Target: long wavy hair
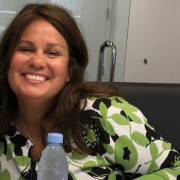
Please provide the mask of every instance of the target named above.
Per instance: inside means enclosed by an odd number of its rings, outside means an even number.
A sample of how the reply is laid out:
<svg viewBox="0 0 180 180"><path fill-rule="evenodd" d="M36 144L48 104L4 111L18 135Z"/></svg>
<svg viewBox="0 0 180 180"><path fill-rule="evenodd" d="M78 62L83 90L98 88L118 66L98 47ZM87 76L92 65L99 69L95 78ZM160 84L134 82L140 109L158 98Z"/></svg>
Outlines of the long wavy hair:
<svg viewBox="0 0 180 180"><path fill-rule="evenodd" d="M72 137L78 147L85 152L88 150L83 140L81 132L85 127L79 117L80 110L80 99L90 96L104 96L117 95L120 93L114 88L107 87L103 88L100 86L93 86L85 82L84 76L86 67L88 63L88 53L86 44L78 25L68 10L60 6L51 4L27 4L15 17L9 25L2 35L0 45L0 129L1 135L5 135L8 131L12 120L17 112L18 107L16 97L8 84L7 75L12 56L22 33L29 24L38 19L44 19L53 25L62 35L65 39L67 43L69 51L69 62L68 66L72 73L71 79L58 94L56 101L44 116L41 125L41 135L45 146L46 144L46 135L50 132L60 132L64 134L64 143L67 151L72 150L73 147L69 144Z"/></svg>

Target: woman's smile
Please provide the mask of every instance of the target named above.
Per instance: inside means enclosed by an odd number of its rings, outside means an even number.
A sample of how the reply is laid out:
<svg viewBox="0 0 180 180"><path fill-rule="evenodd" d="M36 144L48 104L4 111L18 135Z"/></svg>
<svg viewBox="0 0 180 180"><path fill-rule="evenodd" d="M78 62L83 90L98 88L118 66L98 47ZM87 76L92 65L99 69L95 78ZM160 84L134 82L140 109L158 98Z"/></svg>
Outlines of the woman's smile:
<svg viewBox="0 0 180 180"><path fill-rule="evenodd" d="M47 77L38 75L30 74L23 74L26 79L38 81L44 81L48 79Z"/></svg>

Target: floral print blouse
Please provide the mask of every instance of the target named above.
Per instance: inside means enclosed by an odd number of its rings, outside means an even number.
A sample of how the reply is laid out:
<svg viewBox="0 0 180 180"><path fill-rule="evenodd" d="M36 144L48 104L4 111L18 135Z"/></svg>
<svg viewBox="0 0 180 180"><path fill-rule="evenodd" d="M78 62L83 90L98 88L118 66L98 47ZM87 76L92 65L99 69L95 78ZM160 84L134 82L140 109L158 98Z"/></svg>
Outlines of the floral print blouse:
<svg viewBox="0 0 180 180"><path fill-rule="evenodd" d="M124 179L128 180L132 179L143 180L173 180L180 179L180 154L172 148L170 143L163 140L148 123L141 111L120 97L109 97L93 98L87 98L87 106L81 111L80 115L83 122L90 129L87 131L82 131L82 135L87 146L92 149L91 153L87 154L78 153L74 151L67 153L67 159L69 163L69 171L68 180L119 180ZM0 143L0 180L36 180L37 178L38 162L31 161L31 151L32 145L31 141L20 134L12 124L10 131ZM73 147L77 148L76 144L72 141Z"/></svg>

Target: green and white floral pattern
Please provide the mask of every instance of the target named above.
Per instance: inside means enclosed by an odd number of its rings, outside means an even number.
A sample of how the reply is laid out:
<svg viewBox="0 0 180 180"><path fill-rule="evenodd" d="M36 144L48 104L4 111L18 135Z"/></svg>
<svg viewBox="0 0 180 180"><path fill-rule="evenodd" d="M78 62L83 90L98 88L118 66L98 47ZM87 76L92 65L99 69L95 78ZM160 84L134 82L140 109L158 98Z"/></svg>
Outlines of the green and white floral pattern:
<svg viewBox="0 0 180 180"><path fill-rule="evenodd" d="M157 134L152 127L148 124L146 119L139 109L131 105L122 98L121 97L97 98L87 98L87 106L80 112L81 121L90 129L87 131L82 131L82 135L86 144L91 150L89 154L79 153L79 150L67 153L67 157L69 164L69 180L93 180L97 179L102 180L120 180L124 178L128 179L151 180L173 180L180 179L180 154L174 150L169 142L164 141L162 137ZM34 162L31 161L31 149L32 145L30 141L25 138L12 126L10 131L0 143L0 180L35 180L37 176L38 162L33 165ZM77 148L76 144L72 141L72 145Z"/></svg>

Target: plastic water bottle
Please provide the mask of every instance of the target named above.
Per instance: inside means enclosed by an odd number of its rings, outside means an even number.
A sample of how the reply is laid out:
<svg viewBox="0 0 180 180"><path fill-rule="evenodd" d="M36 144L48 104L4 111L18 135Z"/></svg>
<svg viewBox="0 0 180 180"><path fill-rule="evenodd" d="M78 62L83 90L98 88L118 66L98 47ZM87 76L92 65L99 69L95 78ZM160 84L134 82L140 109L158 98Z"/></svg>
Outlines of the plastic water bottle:
<svg viewBox="0 0 180 180"><path fill-rule="evenodd" d="M43 150L42 155L39 162L38 169L38 173L37 180L67 180L68 178L68 163L66 157L66 155L62 147L63 137L63 135L58 133L49 133L47 139L47 143L48 143L45 149Z"/></svg>

